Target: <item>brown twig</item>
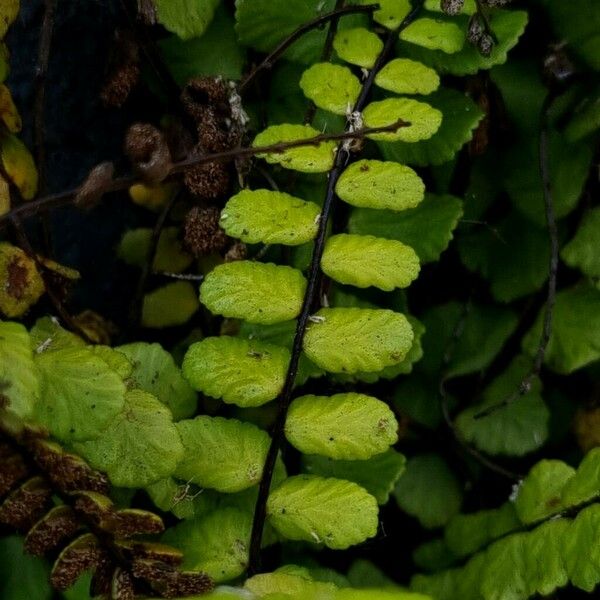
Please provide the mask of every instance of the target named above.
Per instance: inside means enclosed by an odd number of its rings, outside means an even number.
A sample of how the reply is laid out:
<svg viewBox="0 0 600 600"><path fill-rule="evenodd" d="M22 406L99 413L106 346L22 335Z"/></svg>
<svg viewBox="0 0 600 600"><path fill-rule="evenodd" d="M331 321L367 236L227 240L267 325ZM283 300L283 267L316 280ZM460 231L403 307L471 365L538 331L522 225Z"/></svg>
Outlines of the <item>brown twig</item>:
<svg viewBox="0 0 600 600"><path fill-rule="evenodd" d="M188 168L206 163L228 161L235 158L248 157L264 154L278 154L293 148L308 146L317 146L321 143L328 141L340 141L356 139L361 139L368 135L376 133L393 132L402 127L409 126L410 123L400 120L387 126L370 128L366 127L352 132L348 131L332 134L321 134L308 138L287 142L280 142L264 146L250 147L241 147L216 153L204 155L193 155L181 161L173 163L169 176L184 172ZM34 201L22 204L5 214L0 216L0 227L14 217L25 218L56 207L71 203L80 191L81 187L68 190L40 198ZM110 185L105 188L106 194L127 189L140 180L136 176L130 175L114 179Z"/></svg>
<svg viewBox="0 0 600 600"><path fill-rule="evenodd" d="M334 166L329 172L327 190L320 217L319 225L307 278L307 285L292 345L291 357L282 391L278 399L278 411L272 430L272 438L263 469L256 503L250 542L249 563L249 573L257 572L260 566L260 551L264 526L266 518L266 506L277 457L283 444L285 422L297 374L303 341L310 316L317 302L321 276L320 263L326 239L328 222L332 213L335 200L335 187L339 177L351 159L351 151L345 144L339 144L337 150ZM422 7L423 1L419 0L397 29L389 33L383 49L362 88L353 110L361 112L367 102L374 82L375 76L382 67L393 49L399 32L412 22ZM352 132L350 123L347 127L347 133Z"/></svg>
<svg viewBox="0 0 600 600"><path fill-rule="evenodd" d="M549 113L556 95L550 92L547 96L542 107L540 121L540 129L538 149L539 168L542 182L546 222L551 251L549 266L549 275L542 330L532 367L520 382L516 390L510 395L501 401L475 414L473 419L480 419L492 415L497 411L508 406L530 391L534 380L540 373L552 331L552 325L553 311L556 299L557 276L559 257L559 243L552 191L552 186L549 162L548 119Z"/></svg>
<svg viewBox="0 0 600 600"><path fill-rule="evenodd" d="M37 61L35 71L34 90L33 125L33 139L34 153L38 175L38 193L45 194L47 187L47 172L45 138L45 105L47 76L57 2L57 0L45 0L44 14L40 32ZM42 222L42 235L46 252L50 254L51 244L51 235L49 219L45 218Z"/></svg>
<svg viewBox="0 0 600 600"><path fill-rule="evenodd" d="M308 32L332 20L336 20L345 15L359 13L370 13L378 8L377 4L370 5L356 5L340 8L324 14L300 26L287 37L258 65L243 79L238 88L239 93L242 94L255 77L264 70L272 68L275 63L285 52L290 47L299 39Z"/></svg>

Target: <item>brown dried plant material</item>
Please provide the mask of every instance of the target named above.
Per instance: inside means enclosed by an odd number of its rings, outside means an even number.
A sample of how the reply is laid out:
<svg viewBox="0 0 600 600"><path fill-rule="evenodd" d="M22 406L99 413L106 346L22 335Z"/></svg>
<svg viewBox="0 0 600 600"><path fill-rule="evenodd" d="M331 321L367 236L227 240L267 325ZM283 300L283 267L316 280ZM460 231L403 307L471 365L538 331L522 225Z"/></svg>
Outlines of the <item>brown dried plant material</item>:
<svg viewBox="0 0 600 600"><path fill-rule="evenodd" d="M165 138L161 131L149 123L135 123L129 129L125 137L124 148L126 154L132 162L135 169L145 181L155 184L161 182L169 175L172 165L171 154Z"/></svg>
<svg viewBox="0 0 600 600"><path fill-rule="evenodd" d="M29 529L42 515L46 509L51 499L52 491L47 481L43 477L37 476L28 480L8 496L0 506L0 523L21 530Z"/></svg>
<svg viewBox="0 0 600 600"><path fill-rule="evenodd" d="M53 565L50 578L52 586L59 591L63 591L71 587L84 572L90 570L94 569L109 559L107 553L101 546L97 538L92 533L86 533L81 536L69 544L60 554Z"/></svg>
<svg viewBox="0 0 600 600"><path fill-rule="evenodd" d="M197 257L221 251L225 248L229 241L229 239L223 230L219 227L220 211L217 207L193 207L186 216L184 223L184 244L191 254Z"/></svg>
<svg viewBox="0 0 600 600"><path fill-rule="evenodd" d="M171 546L159 543L151 542L143 542L128 540L117 540L116 544L119 550L124 557L133 562L142 560L147 560L159 562L165 565L169 565L173 567L180 565L183 560L183 553L179 550Z"/></svg>
<svg viewBox="0 0 600 600"><path fill-rule="evenodd" d="M118 328L113 322L92 310L86 309L73 318L74 323L80 328L93 343L105 345L110 345L113 336L118 333Z"/></svg>
<svg viewBox="0 0 600 600"><path fill-rule="evenodd" d="M246 244L240 241L237 241L233 243L224 256L224 262L231 262L240 260L244 260L247 256L247 248Z"/></svg>
<svg viewBox="0 0 600 600"><path fill-rule="evenodd" d="M131 574L127 571L120 568L116 568L112 576L110 596L111 600L134 600L135 596L135 589L134 580Z"/></svg>
<svg viewBox="0 0 600 600"><path fill-rule="evenodd" d="M93 469L82 459L76 455L64 452L59 445L51 441L38 438L32 438L27 443L35 461L46 474L52 483L62 492L70 492L81 490L107 494L110 488L106 475Z"/></svg>
<svg viewBox="0 0 600 600"><path fill-rule="evenodd" d="M575 415L573 423L573 428L578 444L585 454L593 448L600 446L600 407L586 409L579 409Z"/></svg>
<svg viewBox="0 0 600 600"><path fill-rule="evenodd" d="M152 512L139 509L129 508L114 512L106 522L103 528L119 538L129 538L138 535L144 535L159 534L164 532L164 524L161 518Z"/></svg>
<svg viewBox="0 0 600 600"><path fill-rule="evenodd" d="M76 206L86 209L92 208L101 202L104 194L111 189L110 188L114 175L114 164L111 162L104 162L97 165L91 170L83 183L78 190L74 202Z"/></svg>
<svg viewBox="0 0 600 600"><path fill-rule="evenodd" d="M206 593L210 591L214 588L214 584L212 580L208 575L198 572L181 572L174 569L174 568L159 561L148 559L135 559L133 565L133 573L135 577L147 581L155 592L166 598L171 598Z"/></svg>
<svg viewBox="0 0 600 600"><path fill-rule="evenodd" d="M11 491L15 485L27 477L29 473L29 469L22 456L17 453L13 453L5 456L0 456L0 499Z"/></svg>
<svg viewBox="0 0 600 600"><path fill-rule="evenodd" d="M109 62L108 73L101 92L101 99L105 106L117 108L122 106L138 83L140 76L140 59L138 46L132 33L124 30L116 30L114 42Z"/></svg>
<svg viewBox="0 0 600 600"><path fill-rule="evenodd" d="M57 549L63 544L73 537L77 531L81 529L82 525L75 512L72 508L66 505L61 505L53 508L30 529L25 539L25 550L31 554L38 556L42 556Z"/></svg>
<svg viewBox="0 0 600 600"><path fill-rule="evenodd" d="M93 598L100 597L102 598L109 597L111 591L113 574L116 568L113 562L109 560L104 560L96 568L92 576L90 587L90 595Z"/></svg>

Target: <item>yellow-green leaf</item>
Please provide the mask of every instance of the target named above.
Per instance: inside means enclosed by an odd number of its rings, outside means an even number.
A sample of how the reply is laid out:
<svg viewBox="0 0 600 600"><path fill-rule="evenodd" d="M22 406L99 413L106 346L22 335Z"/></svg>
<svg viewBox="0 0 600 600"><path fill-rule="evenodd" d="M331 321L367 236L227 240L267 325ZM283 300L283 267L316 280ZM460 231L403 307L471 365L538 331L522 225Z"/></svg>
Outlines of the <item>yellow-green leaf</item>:
<svg viewBox="0 0 600 600"><path fill-rule="evenodd" d="M339 115L344 115L351 111L359 95L361 88L361 83L348 67L329 63L316 63L304 71L300 80L300 86L305 96L314 102L316 106Z"/></svg>
<svg viewBox="0 0 600 600"><path fill-rule="evenodd" d="M40 384L37 370L34 363L30 338L29 334L23 325L17 323L0 321L0 412L6 411L10 414L20 419L26 419L32 416L40 395Z"/></svg>
<svg viewBox="0 0 600 600"><path fill-rule="evenodd" d="M0 242L0 312L9 317L18 317L26 313L29 308L37 302L44 292L45 288L43 280L37 269L35 262L21 249L6 242Z"/></svg>
<svg viewBox="0 0 600 600"><path fill-rule="evenodd" d="M238 492L258 483L262 476L263 467L270 443L268 434L253 424L236 420L202 415L190 420L181 421L175 425L181 437L184 448L184 454L174 473L176 477L194 482L197 486L215 489L221 492L230 493Z"/></svg>
<svg viewBox="0 0 600 600"><path fill-rule="evenodd" d="M3 0L0 4L0 39L4 38L10 25L15 21L20 9L20 0Z"/></svg>
<svg viewBox="0 0 600 600"><path fill-rule="evenodd" d="M360 27L338 31L336 34L333 43L333 47L340 58L349 63L365 68L372 68L378 56L383 48L383 43L379 36L365 28Z"/></svg>
<svg viewBox="0 0 600 600"><path fill-rule="evenodd" d="M324 308L312 316L304 338L303 347L308 358L327 371L337 373L373 372L401 362L412 346L413 332L408 320L404 315L385 309L341 308Z"/></svg>
<svg viewBox="0 0 600 600"><path fill-rule="evenodd" d="M428 17L424 17L414 21L400 33L400 39L423 47L432 50L439 50L447 54L453 54L460 51L463 47L466 41L465 34L462 28L454 22L434 19Z"/></svg>
<svg viewBox="0 0 600 600"><path fill-rule="evenodd" d="M267 507L270 523L283 535L290 540L301 540L324 545L333 549L343 549L362 542L376 534L378 521L378 507L375 498L355 483L331 478L303 475L299 475L287 479L269 495Z"/></svg>
<svg viewBox="0 0 600 600"><path fill-rule="evenodd" d="M417 277L420 269L419 259L414 250L401 242L368 235L346 234L339 234L328 238L321 261L322 271L339 283L353 285L360 288L373 286L386 291L409 286Z"/></svg>
<svg viewBox="0 0 600 600"><path fill-rule="evenodd" d="M333 166L336 144L330 141L326 141L316 145L309 145L292 148L278 152L257 155L270 163L279 164L285 168L308 173L320 173L329 171ZM275 144L308 139L320 135L319 131L307 125L282 124L269 127L256 136L253 143L254 147L269 146Z"/></svg>
<svg viewBox="0 0 600 600"><path fill-rule="evenodd" d="M293 319L299 314L306 285L306 280L300 271L288 266L280 266L269 263L249 261L236 261L219 265L207 275L200 289L200 300L211 312L228 317L242 319L250 322L269 324Z"/></svg>
<svg viewBox="0 0 600 600"><path fill-rule="evenodd" d="M416 207L423 199L425 188L423 181L411 168L391 161L383 161L363 159L351 164L341 175L336 185L336 193L344 201L354 206L378 209L386 209L398 211Z"/></svg>
<svg viewBox="0 0 600 600"><path fill-rule="evenodd" d="M291 353L286 348L255 340L248 340L225 336L207 338L194 344L189 349L183 361L183 373L193 388L215 398L220 398L227 403L233 403L243 407L250 406L259 406L276 398L283 386Z"/></svg>
<svg viewBox="0 0 600 600"><path fill-rule="evenodd" d="M305 201L283 192L261 189L259 190L243 190L229 199L221 214L220 225L228 235L248 243L282 244L291 246L303 244L312 240L316 236L321 208L317 204Z"/></svg>
<svg viewBox="0 0 600 600"><path fill-rule="evenodd" d="M0 156L4 170L12 182L19 190L24 200L30 200L37 194L38 178L38 173L32 157L26 146L14 134L6 134L0 140Z"/></svg>
<svg viewBox="0 0 600 600"><path fill-rule="evenodd" d="M129 188L129 194L132 201L136 204L144 207L152 211L157 212L161 210L171 199L177 188L176 184L170 182L168 183L165 182L152 185L141 183L136 183Z"/></svg>
<svg viewBox="0 0 600 600"><path fill-rule="evenodd" d="M390 61L379 71L375 78L375 84L381 88L399 94L430 94L438 89L440 82L439 77L435 70L417 61L403 58L398 58Z"/></svg>
<svg viewBox="0 0 600 600"><path fill-rule="evenodd" d="M304 454L316 454L336 459L364 460L387 450L398 438L397 432L398 424L393 413L385 403L371 396L357 393L344 393L331 396L320 396L308 395L296 399L291 403L285 425L285 435L289 442Z"/></svg>
<svg viewBox="0 0 600 600"><path fill-rule="evenodd" d="M373 17L374 21L391 30L396 29L410 12L412 7L410 0L380 0L376 3L379 5L379 9L373 12ZM370 0L361 0L360 4L371 4Z"/></svg>
<svg viewBox="0 0 600 600"><path fill-rule="evenodd" d="M415 142L431 138L438 130L442 122L442 112L427 104L410 98L388 98L384 100L371 102L363 111L364 126L373 128L389 126L395 124L400 120L411 123L405 127L399 127L396 131L368 134L367 137L379 141L392 141Z"/></svg>
<svg viewBox="0 0 600 600"><path fill-rule="evenodd" d="M193 285L185 281L176 281L154 290L144 297L142 313L142 323L144 327L155 328L161 328L181 325L187 322L199 307L197 295Z"/></svg>
<svg viewBox="0 0 600 600"><path fill-rule="evenodd" d="M21 118L15 105L9 90L5 85L0 85L0 119L5 125L8 130L13 133L20 132L22 125ZM0 14L0 30L1 28L1 16Z"/></svg>

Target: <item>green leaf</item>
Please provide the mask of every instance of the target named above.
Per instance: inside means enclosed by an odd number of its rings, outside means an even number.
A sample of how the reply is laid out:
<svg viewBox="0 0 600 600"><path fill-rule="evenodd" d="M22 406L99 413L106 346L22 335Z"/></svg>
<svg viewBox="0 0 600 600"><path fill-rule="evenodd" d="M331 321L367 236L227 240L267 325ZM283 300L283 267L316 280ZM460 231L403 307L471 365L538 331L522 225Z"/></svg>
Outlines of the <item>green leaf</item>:
<svg viewBox="0 0 600 600"><path fill-rule="evenodd" d="M429 377L425 377L421 374L415 373L409 378L403 378L396 385L393 398L393 402L396 409L403 415L407 415L413 420L427 428L432 429L436 429L440 423L443 417L440 405L437 386Z"/></svg>
<svg viewBox="0 0 600 600"><path fill-rule="evenodd" d="M363 111L364 126L372 128L390 126L401 120L411 124L407 126L398 128L395 132L387 132L368 134L367 137L376 141L383 141L394 142L399 141L412 143L431 138L437 132L441 125L443 116L441 112L428 104L409 98L388 98L380 101L374 101L367 105Z"/></svg>
<svg viewBox="0 0 600 600"><path fill-rule="evenodd" d="M43 352L35 356L35 364L40 375L41 389L40 400L36 408L37 419L56 437L62 441L81 441L95 439L103 435L103 431L122 410L124 406L126 388L119 374L111 369L108 364L87 347L69 347L50 352Z"/></svg>
<svg viewBox="0 0 600 600"><path fill-rule="evenodd" d="M419 257L422 263L436 261L449 244L453 237L452 233L462 215L462 202L456 197L447 195L437 196L430 194L426 194L425 199L417 207L398 213L388 211L384 212L368 209L356 209L352 211L349 222L349 232L359 234L370 234L379 237L398 240L413 248Z"/></svg>
<svg viewBox="0 0 600 600"><path fill-rule="evenodd" d="M194 258L185 251L179 238L179 227L167 227L162 230L158 243L152 267L154 271L182 272L192 264ZM129 265L140 267L145 266L152 237L152 228L139 228L126 231L119 244L117 252L118 257Z"/></svg>
<svg viewBox="0 0 600 600"><path fill-rule="evenodd" d="M317 454L335 459L364 460L385 451L398 440L398 424L393 413L385 403L371 396L355 393L344 393L331 396L306 395L296 399L290 405L285 424L285 435L289 442L304 454Z"/></svg>
<svg viewBox="0 0 600 600"><path fill-rule="evenodd" d="M583 219L573 239L567 244L563 248L561 252L561 258L571 267L580 269L585 274L594 278L600 278L600 244L597 243L600 238L600 206L592 209L584 215Z"/></svg>
<svg viewBox="0 0 600 600"><path fill-rule="evenodd" d="M580 512L568 531L568 535L564 535L562 540L563 544L562 555L569 578L573 585L590 593L594 590L600 580L600 554L597 541L600 536L600 504L594 504Z"/></svg>
<svg viewBox="0 0 600 600"><path fill-rule="evenodd" d="M233 403L243 407L259 406L276 398L282 389L290 357L289 351L283 347L259 341L222 336L207 338L190 346L183 363L183 374L193 388L215 398L220 398L227 403Z"/></svg>
<svg viewBox="0 0 600 600"><path fill-rule="evenodd" d="M312 455L302 457L304 470L309 474L353 481L368 491L371 495L375 497L379 505L383 505L388 502L390 494L394 488L405 467L406 460L403 455L392 449L388 449L387 451L376 455L366 460L336 460L324 456Z"/></svg>
<svg viewBox="0 0 600 600"><path fill-rule="evenodd" d="M184 455L174 474L184 480L192 481L197 485L228 493L238 492L259 482L262 476L262 470L270 443L270 439L267 433L250 423L219 417L199 416L194 419L181 421L176 425L184 447Z"/></svg>
<svg viewBox="0 0 600 600"><path fill-rule="evenodd" d="M86 345L83 339L61 327L57 320L52 317L42 317L36 321L30 331L31 345L34 352L38 354L70 347L71 348L82 347Z"/></svg>
<svg viewBox="0 0 600 600"><path fill-rule="evenodd" d="M287 479L269 495L267 510L270 523L285 537L292 540L301 540L324 545L333 549L344 549L362 542L376 534L378 521L378 509L376 500L361 487L349 481L305 475L298 475Z"/></svg>
<svg viewBox="0 0 600 600"><path fill-rule="evenodd" d="M502 454L512 456L520 456L538 449L548 439L548 428L550 413L540 394L541 386L539 379L534 379L531 391L511 402L506 406L484 417L476 419L475 415L482 410L502 402L518 393L520 383L531 369L530 361L521 356L517 358L503 374L494 380L484 392L482 402L461 412L456 419L456 427L466 441L473 444L482 451L493 455Z"/></svg>
<svg viewBox="0 0 600 600"><path fill-rule="evenodd" d="M534 292L542 287L548 276L550 256L550 246L547 231L540 228L513 212L496 227L490 228L478 226L473 232L462 235L458 241L458 248L463 262L468 269L479 273L490 282L490 289L494 298L501 302L509 302Z"/></svg>
<svg viewBox="0 0 600 600"><path fill-rule="evenodd" d="M444 540L449 550L457 557L464 557L474 553L492 541L512 531L520 528L523 523L518 519L513 502L506 502L498 508L478 511L474 513L456 515L449 521L444 530Z"/></svg>
<svg viewBox="0 0 600 600"><path fill-rule="evenodd" d="M333 165L336 146L333 141L326 141L316 145L309 145L292 148L283 151L256 155L269 163L278 164L285 168L306 173L323 173L329 171ZM253 147L258 147L313 138L319 135L319 131L307 125L281 124L268 127L256 136L253 142Z"/></svg>
<svg viewBox="0 0 600 600"><path fill-rule="evenodd" d="M318 582L310 579L310 575L306 570L296 567L292 570L287 566L279 569L272 573L266 573L253 576L244 583L244 589L253 594L253 597L271 600L307 599L320 598L326 599L331 598L336 589L335 584L328 582Z"/></svg>
<svg viewBox="0 0 600 600"><path fill-rule="evenodd" d="M348 67L325 62L314 64L305 71L300 80L300 86L305 96L314 102L316 106L339 115L345 115L352 110L361 91L361 83Z"/></svg>
<svg viewBox="0 0 600 600"><path fill-rule="evenodd" d="M418 364L418 370L435 377L443 366L445 366L445 377L455 377L483 370L491 363L515 328L518 320L516 314L510 310L495 306L482 306L476 305L465 309L458 303L453 302L430 309L422 318L426 331L423 339L424 357ZM452 347L449 361L444 365L444 358L451 343ZM461 332L456 341L452 342L454 331L459 326Z"/></svg>
<svg viewBox="0 0 600 600"><path fill-rule="evenodd" d="M421 94L425 95L430 94L438 89L440 82L439 76L436 71L414 60L397 58L390 61L378 72L375 78L375 84L381 88L399 94Z"/></svg>
<svg viewBox="0 0 600 600"><path fill-rule="evenodd" d="M251 191L246 189L241 191L228 200L221 214L220 225L229 236L240 239L246 243L282 244L292 246L308 243L316 236L321 208L317 204L299 199L287 193L263 189Z"/></svg>
<svg viewBox="0 0 600 600"><path fill-rule="evenodd" d="M568 507L584 503L596 497L600 494L600 448L594 448L588 452L578 467L574 477L568 480L562 491L561 498L561 504Z"/></svg>
<svg viewBox="0 0 600 600"><path fill-rule="evenodd" d="M575 107L574 113L564 130L565 136L568 142L576 142L596 132L600 127L600 88L597 87L596 90L583 100L579 105Z"/></svg>
<svg viewBox="0 0 600 600"><path fill-rule="evenodd" d="M154 0L158 22L171 32L176 33L181 39L188 39L201 36L207 28L214 16L215 10L219 3L219 0Z"/></svg>
<svg viewBox="0 0 600 600"><path fill-rule="evenodd" d="M49 571L46 564L42 559L25 554L22 538L14 536L0 538L0 597L4 600L50 600L53 596L53 591L49 583Z"/></svg>
<svg viewBox="0 0 600 600"><path fill-rule="evenodd" d="M525 29L528 18L527 11L512 11L494 10L492 21L492 29L498 40L489 57L482 56L476 48L470 44L465 44L461 50L452 54L448 54L440 50L433 50L402 40L397 47L398 56L408 57L419 61L435 69L440 73L449 73L455 75L475 74L479 69L488 69L495 65L502 64L506 61L508 52L515 46ZM468 22L468 16L453 17L452 21L458 25L462 31L466 31Z"/></svg>
<svg viewBox="0 0 600 600"><path fill-rule="evenodd" d="M233 80L240 80L246 59L244 50L239 46L234 29L234 20L222 3L216 9L214 18L204 33L201 38L193 38L185 41L174 35L159 41L158 45L165 63L178 84L184 86L190 79L201 76L213 76Z"/></svg>
<svg viewBox="0 0 600 600"><path fill-rule="evenodd" d="M456 561L456 556L450 550L443 539L438 538L420 544L413 552L412 556L414 564L419 568L429 572L438 571L449 567Z"/></svg>
<svg viewBox="0 0 600 600"><path fill-rule="evenodd" d="M140 390L131 390L126 393L124 409L101 434L99 438L91 441L76 444L75 448L93 467L107 473L113 485L124 487L143 487L172 474L184 451L178 431L173 423L170 411L151 394Z"/></svg>
<svg viewBox="0 0 600 600"><path fill-rule="evenodd" d="M384 588L397 587L394 581L386 575L372 562L366 559L357 559L353 561L347 574L347 578L352 586L358 588L373 587Z"/></svg>
<svg viewBox="0 0 600 600"><path fill-rule="evenodd" d="M180 369L175 363L170 353L163 349L160 344L139 342L120 346L116 349L125 355L133 364L133 371L130 376L130 385L150 393L169 408L175 421L188 417L194 413L196 408L196 395L182 375Z"/></svg>
<svg viewBox="0 0 600 600"><path fill-rule="evenodd" d="M402 211L415 207L423 201L425 186L420 177L409 167L392 162L363 159L353 163L344 170L336 185L336 194L344 201L353 206L377 209L388 209L396 211Z"/></svg>
<svg viewBox="0 0 600 600"><path fill-rule="evenodd" d="M337 32L333 41L333 47L340 59L352 64L365 68L372 68L377 58L383 49L383 43L379 37L374 33L365 28L360 27L345 30Z"/></svg>
<svg viewBox="0 0 600 600"><path fill-rule="evenodd" d="M393 494L400 508L409 514L417 518L423 527L430 529L443 526L459 511L462 500L462 494L460 486L454 475L442 458L436 454L422 454L409 459L404 473L398 481Z"/></svg>
<svg viewBox="0 0 600 600"><path fill-rule="evenodd" d="M120 378L124 380L130 377L134 369L134 365L130 361L125 355L109 346L102 345L87 346L93 353L104 361Z"/></svg>
<svg viewBox="0 0 600 600"><path fill-rule="evenodd" d="M256 323L272 324L295 318L300 312L306 287L306 280L300 271L291 267L248 260L225 263L218 266L205 277L200 289L200 300L212 313Z"/></svg>
<svg viewBox="0 0 600 600"><path fill-rule="evenodd" d="M354 234L339 234L330 237L327 241L321 261L321 267L324 273L339 283L353 285L360 288L373 286L386 291L407 287L417 278L420 268L418 257L413 249L399 241Z"/></svg>
<svg viewBox="0 0 600 600"><path fill-rule="evenodd" d="M521 522L525 524L532 523L550 516L561 511L563 507L561 495L564 486L575 474L575 469L560 460L551 460L545 459L537 463L530 471L521 484L514 502L516 511Z"/></svg>
<svg viewBox="0 0 600 600"><path fill-rule="evenodd" d="M431 164L439 165L451 160L462 147L472 138L473 132L484 116L483 112L468 96L451 89L443 88L427 96L427 102L443 115L441 125L435 134L427 139L413 143L406 143L411 140L405 140L391 143L387 142L380 143L379 147L384 157L388 160L424 166Z"/></svg>
<svg viewBox="0 0 600 600"><path fill-rule="evenodd" d="M142 326L150 328L163 328L181 325L187 322L197 311L199 307L199 301L194 286L188 281L177 281L155 289L144 296L142 312Z"/></svg>
<svg viewBox="0 0 600 600"><path fill-rule="evenodd" d="M33 356L31 339L29 334L23 325L17 323L0 321L0 415L5 411L12 417L19 419L29 419L33 414L40 397L40 382Z"/></svg>
<svg viewBox="0 0 600 600"><path fill-rule="evenodd" d="M600 8L595 0L572 0L567 4L559 0L540 0L550 15L551 23L559 38L567 41L571 50L580 58L596 71L600 70L600 36L599 32L600 20Z"/></svg>
<svg viewBox="0 0 600 600"><path fill-rule="evenodd" d="M157 481L147 486L145 490L154 504L163 511L170 512L179 519L190 519L204 515L214 509L217 504L215 498L191 482L184 482L168 477Z"/></svg>
<svg viewBox="0 0 600 600"><path fill-rule="evenodd" d="M589 285L582 284L577 286L560 291L556 297L556 301L553 311L553 323L552 330L546 350L544 361L547 366L557 373L568 374L590 363L600 359L600 290L596 289ZM523 349L529 354L533 356L537 350L541 336L543 313L542 309L534 325L523 339Z"/></svg>
<svg viewBox="0 0 600 600"><path fill-rule="evenodd" d="M4 133L0 138L0 155L3 171L11 182L17 187L21 195L24 200L30 200L34 198L38 189L38 174L33 157L26 146L19 138L12 134L8 134Z"/></svg>
<svg viewBox="0 0 600 600"><path fill-rule="evenodd" d="M373 12L373 18L375 22L392 30L398 28L411 10L411 4L410 0L381 0L376 3L379 4L379 9ZM370 0L360 0L359 4L371 4Z"/></svg>
<svg viewBox="0 0 600 600"><path fill-rule="evenodd" d="M548 146L550 179L552 190L552 198L555 215L559 219L567 215L574 210L578 203L587 178L593 157L593 145L587 141L569 144L562 133L551 129ZM517 210L542 227L546 225L542 182L537 161L531 158L538 155L538 142L535 136L522 141L508 154L504 185L511 201Z"/></svg>
<svg viewBox="0 0 600 600"><path fill-rule="evenodd" d="M432 50L439 50L446 54L453 54L459 52L463 47L465 43L465 34L463 29L459 25L452 21L446 21L427 17L423 17L414 21L401 31L400 36L401 40Z"/></svg>
<svg viewBox="0 0 600 600"><path fill-rule="evenodd" d="M327 371L334 373L347 373L379 371L385 367L401 362L411 347L413 339L412 329L406 317L390 310L351 308L325 308L318 311L312 318L307 328L303 343L303 349L310 360Z"/></svg>
<svg viewBox="0 0 600 600"><path fill-rule="evenodd" d="M242 574L247 567L250 536L252 525L252 514L233 508L220 508L196 519L183 521L168 531L163 537L164 541L182 551L184 555L183 570L204 572L218 583L230 580Z"/></svg>
<svg viewBox="0 0 600 600"><path fill-rule="evenodd" d="M236 0L236 28L240 43L267 54L300 26L335 8L335 0L305 0L295 3L291 6L288 0ZM284 53L284 57L288 60L311 64L319 60L327 35L327 28L308 31ZM340 19L339 28L355 27L364 24L366 20L364 16L350 15Z"/></svg>

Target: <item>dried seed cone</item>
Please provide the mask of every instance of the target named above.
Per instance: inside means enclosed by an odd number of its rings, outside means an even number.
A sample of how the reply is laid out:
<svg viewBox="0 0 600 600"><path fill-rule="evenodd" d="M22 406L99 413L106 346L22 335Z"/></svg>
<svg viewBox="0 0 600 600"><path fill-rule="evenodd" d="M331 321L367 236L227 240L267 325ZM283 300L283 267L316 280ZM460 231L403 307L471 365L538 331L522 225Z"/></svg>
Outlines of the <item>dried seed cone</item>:
<svg viewBox="0 0 600 600"><path fill-rule="evenodd" d="M164 180L168 175L172 166L171 155L165 138L160 130L148 123L136 123L130 127L126 135L124 146L125 153L132 162L135 169L147 182L155 184Z"/></svg>
<svg viewBox="0 0 600 600"><path fill-rule="evenodd" d="M191 167L186 170L184 176L184 183L189 192L198 199L214 200L227 194L229 187L229 174L227 166L224 163L212 162Z"/></svg>
<svg viewBox="0 0 600 600"><path fill-rule="evenodd" d="M184 226L184 243L188 250L196 257L222 251L228 243L229 239L219 225L220 210L215 207L195 207L190 210L185 219Z"/></svg>
<svg viewBox="0 0 600 600"><path fill-rule="evenodd" d="M441 0L441 8L446 14L451 15L455 15L459 14L462 9L464 5L464 0Z"/></svg>

